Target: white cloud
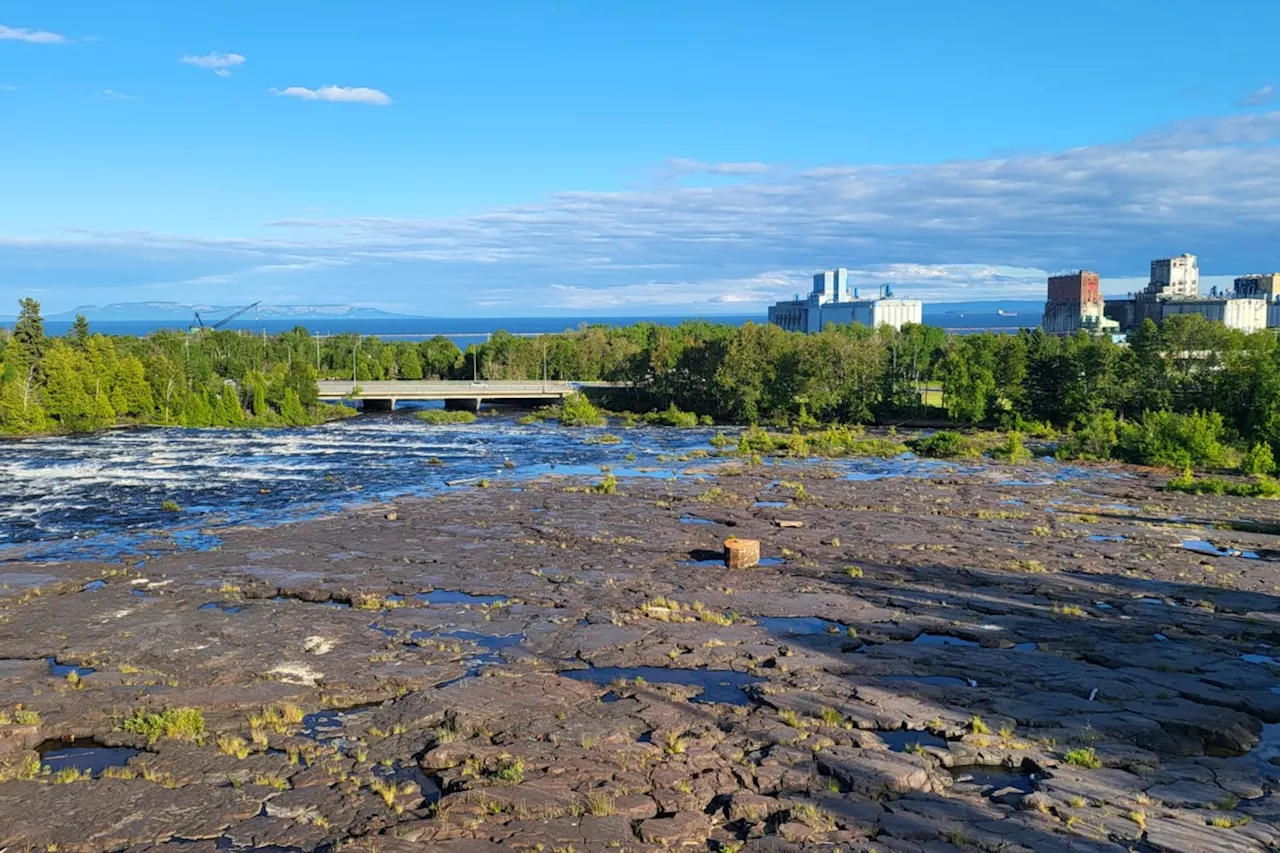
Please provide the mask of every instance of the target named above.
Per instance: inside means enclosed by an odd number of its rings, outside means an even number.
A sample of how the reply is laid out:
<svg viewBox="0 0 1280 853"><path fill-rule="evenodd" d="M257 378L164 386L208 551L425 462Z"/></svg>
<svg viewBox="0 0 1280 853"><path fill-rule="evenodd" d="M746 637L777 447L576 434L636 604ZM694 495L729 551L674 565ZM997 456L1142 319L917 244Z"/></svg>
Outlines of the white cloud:
<svg viewBox="0 0 1280 853"><path fill-rule="evenodd" d="M0 25L0 40L15 40L38 44L47 44L62 43L67 41L66 37L53 32L16 28Z"/></svg>
<svg viewBox="0 0 1280 853"><path fill-rule="evenodd" d="M237 53L221 53L217 51L213 51L207 54L194 56L185 55L180 59L180 63L192 65L207 70L213 70L216 75L223 77L230 76L232 68L243 64L247 60L244 56Z"/></svg>
<svg viewBox="0 0 1280 853"><path fill-rule="evenodd" d="M0 84L0 91L17 91L18 87L13 85L5 84Z"/></svg>
<svg viewBox="0 0 1280 853"><path fill-rule="evenodd" d="M105 89L94 93L98 96L116 100L139 100L138 96L120 92L110 89Z"/></svg>
<svg viewBox="0 0 1280 853"><path fill-rule="evenodd" d="M757 162L741 162L709 163L691 159L675 157L668 160L666 166L667 173L672 176L677 176L689 174L701 174L731 176L741 176L762 174L774 170L768 164Z"/></svg>
<svg viewBox="0 0 1280 853"><path fill-rule="evenodd" d="M1279 111L1186 121L1133 140L1048 152L915 165L847 165L797 172L775 167L723 183L709 169L685 173L688 186L660 180L646 190L559 193L539 203L444 219L312 216L277 221L240 239L87 231L51 238L0 238L0 265L27 288L71 280L113 289L116 301L154 295L187 281L196 299L285 301L277 293L287 279L307 294L305 301L347 301L354 293L377 292L414 310L440 312L617 311L637 306L674 311L744 311L809 289L812 270L843 264L858 288L893 283L897 292L931 301L1042 297L1046 271L1088 267L1102 274L1104 292L1117 295L1144 280L1150 259L1190 251L1199 254L1204 278L1280 268L1274 235L1280 231ZM15 285L0 285L0 306L19 296Z"/></svg>
<svg viewBox="0 0 1280 853"><path fill-rule="evenodd" d="M1272 103L1280 97L1280 93L1273 84L1265 84L1257 90L1242 98L1240 101L1240 106L1250 107L1261 106Z"/></svg>
<svg viewBox="0 0 1280 853"><path fill-rule="evenodd" d="M384 106L391 103L390 97L385 93L377 89L362 87L350 87L328 86L313 89L297 86L293 86L282 90L271 89L273 93L281 96L294 97L306 100L314 100L338 102L363 103Z"/></svg>

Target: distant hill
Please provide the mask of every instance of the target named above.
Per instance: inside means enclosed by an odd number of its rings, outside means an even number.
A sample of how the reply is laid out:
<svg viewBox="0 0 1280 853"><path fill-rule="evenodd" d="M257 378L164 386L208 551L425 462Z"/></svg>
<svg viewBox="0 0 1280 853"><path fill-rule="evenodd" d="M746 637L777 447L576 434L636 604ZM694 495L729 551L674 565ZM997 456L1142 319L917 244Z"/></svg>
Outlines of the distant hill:
<svg viewBox="0 0 1280 853"><path fill-rule="evenodd" d="M145 302L141 303L116 303L103 306L82 306L66 312L49 315L45 318L52 321L72 321L78 313L93 321L125 320L130 321L166 321L178 319L188 322L192 320L195 311L199 311L208 323L213 323L244 306L187 305L173 302ZM279 320L298 319L400 319L414 316L387 312L378 309L345 305L288 305L282 306L262 305L248 312L245 316Z"/></svg>

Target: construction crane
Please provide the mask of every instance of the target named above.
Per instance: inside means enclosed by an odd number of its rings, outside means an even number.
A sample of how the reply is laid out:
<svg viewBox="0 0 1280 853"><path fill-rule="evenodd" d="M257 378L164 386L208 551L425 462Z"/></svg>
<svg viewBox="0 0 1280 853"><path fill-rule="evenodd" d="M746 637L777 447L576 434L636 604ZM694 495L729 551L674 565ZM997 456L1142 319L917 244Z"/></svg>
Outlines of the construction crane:
<svg viewBox="0 0 1280 853"><path fill-rule="evenodd" d="M190 329L193 331L204 329L216 330L250 310L255 309L260 305L260 301L239 308L227 316L211 325L206 325L199 312L193 310L195 323Z"/></svg>

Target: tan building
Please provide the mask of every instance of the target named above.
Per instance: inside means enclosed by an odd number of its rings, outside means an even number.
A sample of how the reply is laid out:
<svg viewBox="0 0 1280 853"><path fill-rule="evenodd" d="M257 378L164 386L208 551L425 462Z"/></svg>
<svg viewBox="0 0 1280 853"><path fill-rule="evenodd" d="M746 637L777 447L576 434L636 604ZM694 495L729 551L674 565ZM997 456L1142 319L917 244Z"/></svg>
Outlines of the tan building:
<svg viewBox="0 0 1280 853"><path fill-rule="evenodd" d="M1251 274L1234 278L1234 292L1237 297L1254 298L1262 298L1269 302L1280 300L1280 273L1269 273L1265 274Z"/></svg>

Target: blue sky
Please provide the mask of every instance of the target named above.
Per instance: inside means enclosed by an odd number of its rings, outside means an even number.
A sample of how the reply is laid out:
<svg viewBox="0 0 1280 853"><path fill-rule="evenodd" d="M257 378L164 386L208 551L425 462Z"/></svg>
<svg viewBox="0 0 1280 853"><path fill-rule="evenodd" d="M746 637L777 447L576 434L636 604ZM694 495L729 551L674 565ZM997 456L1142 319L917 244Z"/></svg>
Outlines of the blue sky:
<svg viewBox="0 0 1280 853"><path fill-rule="evenodd" d="M1112 294L1139 286L1150 257L1194 251L1207 278L1280 267L1279 75L1259 34L1278 31L1280 5L1251 2L825 2L365 2L64 2L7 0L0 12L0 313L29 293L53 310L124 301L346 303L443 316L749 312L804 288L813 269L844 264L860 283L895 282L899 292L932 300L1041 297L1045 272L1084 265L1099 271Z"/></svg>

